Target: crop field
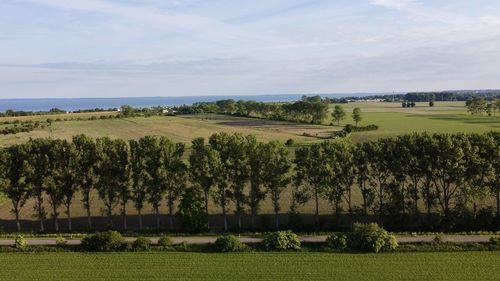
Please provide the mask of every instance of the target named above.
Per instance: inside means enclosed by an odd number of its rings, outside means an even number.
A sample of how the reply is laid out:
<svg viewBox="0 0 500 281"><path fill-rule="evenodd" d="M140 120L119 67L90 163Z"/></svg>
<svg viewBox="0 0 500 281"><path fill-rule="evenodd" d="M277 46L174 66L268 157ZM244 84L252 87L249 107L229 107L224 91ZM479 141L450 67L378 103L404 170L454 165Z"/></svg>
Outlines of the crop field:
<svg viewBox="0 0 500 281"><path fill-rule="evenodd" d="M432 253L346 254L304 252L300 253L248 253L226 254L156 252L150 253L0 253L0 280L208 280L485 280L497 280L500 269L500 254L496 252Z"/></svg>
<svg viewBox="0 0 500 281"><path fill-rule="evenodd" d="M340 126L323 126L291 123L239 117L215 115L185 115L173 117L140 117L136 118L54 122L50 127L37 129L31 132L12 135L0 135L0 147L26 141L30 138L47 137L68 139L77 134L83 133L93 137L109 136L113 138L136 139L146 135L164 135L175 141L189 144L193 138L200 137L208 138L211 134L219 132L235 132L255 135L262 141L294 139L298 143L308 143L318 141L318 137L328 137L333 131L342 130ZM352 133L351 138L355 141L362 141L414 132L422 132L426 131L430 133L445 132L449 133L460 132L484 132L492 130L500 130L500 117L472 116L466 110L463 102L436 102L435 107L428 107L426 103L417 103L416 108L402 108L400 103L374 102L361 102L357 103L341 104L347 114L346 119L340 122L341 127L348 123L354 124L350 115L354 107L361 107L363 119L359 125L377 124L380 130L375 131ZM86 119L93 116L116 114L111 112L103 113L89 113L43 116L15 117L2 118L3 121L24 120L45 120L49 117L53 119L59 118L64 119L79 118ZM330 125L331 119L324 120L324 125Z"/></svg>

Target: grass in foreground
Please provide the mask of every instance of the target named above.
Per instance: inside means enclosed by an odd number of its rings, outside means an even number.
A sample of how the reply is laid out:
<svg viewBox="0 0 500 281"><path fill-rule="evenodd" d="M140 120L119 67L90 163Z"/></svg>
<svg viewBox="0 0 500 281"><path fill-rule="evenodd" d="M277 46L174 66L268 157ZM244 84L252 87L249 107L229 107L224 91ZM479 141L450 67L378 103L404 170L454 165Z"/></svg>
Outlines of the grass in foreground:
<svg viewBox="0 0 500 281"><path fill-rule="evenodd" d="M425 253L351 254L316 253L303 252L301 253L250 253L228 254L178 253L99 253L95 254L67 253L42 253L38 254L20 253L0 254L0 280L498 280L498 272L500 272L500 252Z"/></svg>

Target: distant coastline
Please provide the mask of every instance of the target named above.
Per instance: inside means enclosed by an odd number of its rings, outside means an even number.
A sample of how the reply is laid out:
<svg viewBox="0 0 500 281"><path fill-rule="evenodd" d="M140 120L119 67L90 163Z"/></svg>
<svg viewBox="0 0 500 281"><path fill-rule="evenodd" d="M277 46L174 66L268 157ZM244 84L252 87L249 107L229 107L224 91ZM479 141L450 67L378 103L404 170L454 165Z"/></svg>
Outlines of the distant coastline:
<svg viewBox="0 0 500 281"><path fill-rule="evenodd" d="M0 99L0 113L10 109L17 111L47 111L53 108L57 108L70 111L100 108L117 108L123 105L129 105L135 107L168 106L189 105L198 102L210 102L224 99L245 100L253 100L263 102L285 102L299 100L304 94L274 94L270 95L226 95L204 96L165 97L128 97L106 98L39 98L17 99ZM317 94L323 97L337 98L346 97L360 97L372 95L374 93L348 93L344 94ZM307 96L316 95L316 94L306 94Z"/></svg>

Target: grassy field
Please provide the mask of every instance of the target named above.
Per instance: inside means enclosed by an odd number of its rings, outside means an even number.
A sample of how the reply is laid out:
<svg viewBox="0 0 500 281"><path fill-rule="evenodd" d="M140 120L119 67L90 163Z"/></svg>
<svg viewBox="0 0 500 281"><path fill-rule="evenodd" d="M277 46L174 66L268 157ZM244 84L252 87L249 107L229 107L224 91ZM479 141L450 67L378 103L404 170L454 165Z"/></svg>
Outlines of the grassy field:
<svg viewBox="0 0 500 281"><path fill-rule="evenodd" d="M39 253L0 253L0 280L359 280L498 280L498 272L500 272L500 254L496 252L432 253L361 254L306 253L253 253L231 254L177 253Z"/></svg>
<svg viewBox="0 0 500 281"><path fill-rule="evenodd" d="M285 141L292 138L299 143L306 143L318 141L317 137L305 137L304 133L314 136L322 137L331 135L332 131L341 130L343 125L353 122L350 115L354 107L361 107L363 120L359 125L377 124L380 130L367 132L354 133L351 137L354 141L362 141L414 132L422 132L426 131L431 133L444 132L450 133L457 132L484 132L492 130L500 130L500 117L472 116L466 112L463 102L436 102L435 107L428 107L426 103L417 103L416 108L402 108L400 103L372 102L357 103L341 104L348 113L345 120L340 123L341 126L321 126L226 116L214 115L204 115L168 117L160 117L94 120L88 121L66 121L53 123L51 127L36 130L31 132L0 136L0 147L26 141L30 138L47 137L68 139L77 134L83 133L93 137L108 136L113 138L136 139L146 135L164 135L178 142L190 143L194 137L209 137L212 133L223 132L236 132L244 134L254 134L262 141L276 140ZM107 115L117 113L91 113L47 116L13 117L0 119L12 121L16 119L45 120L49 118L80 118L85 119L92 116ZM325 125L331 124L329 119L324 121Z"/></svg>

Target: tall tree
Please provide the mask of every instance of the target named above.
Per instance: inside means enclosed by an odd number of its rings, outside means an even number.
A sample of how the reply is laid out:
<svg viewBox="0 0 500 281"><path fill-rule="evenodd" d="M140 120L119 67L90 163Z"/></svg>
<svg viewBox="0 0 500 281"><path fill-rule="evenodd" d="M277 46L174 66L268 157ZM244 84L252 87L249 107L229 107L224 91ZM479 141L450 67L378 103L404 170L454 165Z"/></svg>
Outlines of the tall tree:
<svg viewBox="0 0 500 281"><path fill-rule="evenodd" d="M337 105L335 105L334 110L332 114L332 116L333 120L337 122L337 125L340 125L340 121L344 119L345 119L346 113L342 107L343 106Z"/></svg>
<svg viewBox="0 0 500 281"><path fill-rule="evenodd" d="M227 206L232 195L231 191L228 186L231 174L230 169L229 171L231 155L232 151L229 149L230 135L226 133L221 133L217 134L214 134L210 137L209 142L211 148L217 151L220 157L221 165L220 173L218 175L218 182L217 189L213 193L214 201L221 207L222 211L224 230L227 231L228 229L227 210Z"/></svg>
<svg viewBox="0 0 500 281"><path fill-rule="evenodd" d="M144 205L147 198L147 189L146 182L150 180L149 175L146 171L145 162L145 157L143 148L140 142L133 140L129 140L130 154L130 173L131 181L130 179L131 189L131 197L138 214L139 224L139 229L142 230L143 228L142 210L144 209Z"/></svg>
<svg viewBox="0 0 500 281"><path fill-rule="evenodd" d="M465 165L464 164L464 149L467 150L470 144L463 135L436 134L433 137L435 141L434 143L432 168L434 172L433 181L436 191L437 198L446 219L449 218L451 204L457 196L461 186L464 182Z"/></svg>
<svg viewBox="0 0 500 281"><path fill-rule="evenodd" d="M356 127L357 127L359 122L362 121L361 110L361 109L357 107L353 109L352 118L355 123L356 123Z"/></svg>
<svg viewBox="0 0 500 281"><path fill-rule="evenodd" d="M0 172L0 191L8 197L12 204L12 213L14 213L15 217L17 231L21 231L21 227L19 215L21 210L30 196L32 187L31 183L27 181L25 174L26 170L24 170L30 167L27 165L28 153L26 145L16 145L6 148L8 149L3 150L0 159L1 163Z"/></svg>
<svg viewBox="0 0 500 281"><path fill-rule="evenodd" d="M365 147L369 145L368 143L357 143L353 151L354 163L357 172L355 178L355 179L360 190L363 202L362 206L364 215L368 215L368 208L372 205L374 196L373 191L370 187L370 173L369 162L367 153L368 149Z"/></svg>
<svg viewBox="0 0 500 281"><path fill-rule="evenodd" d="M97 139L96 144L97 150L98 164L96 169L98 177L96 184L96 188L101 199L104 203L109 225L111 228L113 224L112 216L114 208L119 204L124 195L123 191L125 186L128 185L128 175L127 177L128 161L127 144L122 140L112 140L109 138L105 137Z"/></svg>
<svg viewBox="0 0 500 281"><path fill-rule="evenodd" d="M92 229L91 210L91 193L95 186L97 179L96 170L98 161L97 154L97 149L95 141L91 138L85 135L78 135L73 137L73 144L75 148L77 156L76 157L77 161L76 165L78 168L74 170L74 175L77 181L77 184L82 194L82 202L86 211L87 219L87 225L88 229Z"/></svg>
<svg viewBox="0 0 500 281"><path fill-rule="evenodd" d="M77 170L81 168L78 166L79 160L79 155L74 144L68 141L63 140L60 145L61 147L59 153L59 162L58 169L60 174L59 183L61 191L62 197L62 203L65 207L65 212L67 216L67 220L68 230L71 231L72 229L71 212L71 207L74 197L74 196L78 189L79 180L77 178Z"/></svg>
<svg viewBox="0 0 500 281"><path fill-rule="evenodd" d="M203 138L198 138L192 141L191 152L189 159L189 169L191 181L199 188L203 191L204 199L204 206L205 214L207 217L207 226L210 230L210 226L208 218L209 212L209 199L210 191L215 187L216 187L219 181L219 175L221 172L221 162L219 154L217 151L206 145Z"/></svg>
<svg viewBox="0 0 500 281"><path fill-rule="evenodd" d="M251 217L251 226L255 228L255 218L259 211L260 207L260 203L264 200L266 196L266 192L263 188L263 178L266 171L266 152L266 145L261 142L257 141L256 136L247 136L247 148L248 162L249 172L250 192L248 200L249 202Z"/></svg>
<svg viewBox="0 0 500 281"><path fill-rule="evenodd" d="M267 188L272 200L275 217L275 228L279 229L279 212L281 208L280 204L281 200L281 195L291 181L289 174L291 163L288 156L288 150L284 144L276 141L273 141L263 146L262 157L265 160L263 165L264 169L262 176L262 181Z"/></svg>
<svg viewBox="0 0 500 281"><path fill-rule="evenodd" d="M370 174L371 180L374 184L373 189L375 195L377 199L377 211L381 224L383 218L388 191L391 175L391 168L392 158L390 153L391 145L391 139L381 139L379 140L370 142L363 148L367 149L366 154L367 154L370 167Z"/></svg>
<svg viewBox="0 0 500 281"><path fill-rule="evenodd" d="M173 222L174 212L173 210L175 201L178 199L182 192L186 188L187 174L187 167L181 159L184 153L185 148L183 144L179 143L173 144L167 141L164 141L165 145L162 150L166 174L165 175L164 180L166 195L167 206L169 213L169 222L170 230L174 231L174 220Z"/></svg>

